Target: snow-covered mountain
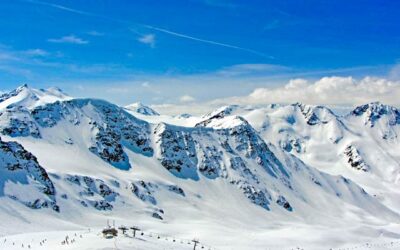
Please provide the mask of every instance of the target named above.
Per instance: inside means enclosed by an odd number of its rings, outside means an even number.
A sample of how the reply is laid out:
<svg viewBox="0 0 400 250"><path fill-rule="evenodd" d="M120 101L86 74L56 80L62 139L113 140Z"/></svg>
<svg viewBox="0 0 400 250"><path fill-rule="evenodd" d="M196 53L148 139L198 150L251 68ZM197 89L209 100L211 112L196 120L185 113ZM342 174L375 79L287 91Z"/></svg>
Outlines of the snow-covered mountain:
<svg viewBox="0 0 400 250"><path fill-rule="evenodd" d="M19 106L27 108L31 108L60 100L68 100L72 98L64 93L58 88L41 89L39 90L31 88L26 84L25 84L10 92L0 95L0 110L3 110L14 105L15 107Z"/></svg>
<svg viewBox="0 0 400 250"><path fill-rule="evenodd" d="M318 249L322 246L338 247L344 244L366 242L379 235L385 240L400 237L395 233L400 227L399 176L399 112L396 108L374 103L359 107L346 116L337 116L327 107L298 104L288 105L272 105L260 108L233 106L223 107L202 117L183 116L166 121L180 121L175 124L166 123L163 116L144 106L136 105L123 108L102 100L70 98L59 90L37 90L23 86L0 98L0 172L0 217L5 222L13 222L12 228L6 223L0 226L0 233L5 234L49 230L68 230L102 226L107 219L114 219L176 237L198 237L219 249L256 249L267 246L281 248L302 245ZM178 126L182 119L188 119L184 126ZM236 237L244 234L253 235L245 238ZM307 240L298 235L307 235ZM273 238L278 241L268 242Z"/></svg>
<svg viewBox="0 0 400 250"><path fill-rule="evenodd" d="M371 103L357 107L346 115L342 116L337 115L327 107L300 104L286 105L271 105L267 107L257 108L241 107L237 106L219 109L220 113L229 113L228 117L241 116L251 124L263 139L300 158L303 162L320 170L335 175L342 175L354 181L394 210L400 211L399 195L400 181L400 141L398 135L400 135L399 112L398 108L378 103ZM210 122L208 115L198 124Z"/></svg>
<svg viewBox="0 0 400 250"><path fill-rule="evenodd" d="M150 116L159 116L160 114L153 109L149 107L144 105L140 102L136 102L126 106L125 108L130 111L132 111L143 115Z"/></svg>

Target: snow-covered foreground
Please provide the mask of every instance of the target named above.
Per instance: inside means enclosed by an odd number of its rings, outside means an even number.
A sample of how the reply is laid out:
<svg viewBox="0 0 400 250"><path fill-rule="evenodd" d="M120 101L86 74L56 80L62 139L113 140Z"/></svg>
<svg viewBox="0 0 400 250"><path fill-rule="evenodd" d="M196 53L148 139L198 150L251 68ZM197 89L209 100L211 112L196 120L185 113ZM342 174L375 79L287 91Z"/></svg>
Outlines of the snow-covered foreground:
<svg viewBox="0 0 400 250"><path fill-rule="evenodd" d="M400 236L400 113L396 108L377 103L360 106L345 116L338 116L326 107L316 107L299 104L253 108L236 106L223 107L201 117L194 117L187 114L175 117L164 116L139 103L123 108L102 100L90 99L74 99L62 93L60 89L36 90L23 86L0 97L0 230L0 248L9 249L103 249L194 249L188 242L195 238L200 239L199 249L275 249L398 249ZM115 220L118 225L139 226L144 234L135 239L121 235L115 240L105 239L99 234L108 220ZM61 245L67 235L70 243Z"/></svg>
<svg viewBox="0 0 400 250"><path fill-rule="evenodd" d="M134 239L133 235L123 235L121 234L117 237L110 239L104 238L101 234L101 230L95 230L91 229L91 231L64 231L54 232L36 233L15 235L1 238L0 249L63 249L70 250L74 249L79 250L106 250L117 249L148 250L171 249L183 250L188 249L193 249L194 245L194 242L187 240L179 240L162 236L155 234L138 234ZM200 244L199 245L198 249L209 249Z"/></svg>
<svg viewBox="0 0 400 250"><path fill-rule="evenodd" d="M0 249L20 250L23 249L38 249L36 250L49 249L82 250L105 250L118 249L147 250L171 249L178 250L190 250L194 249L195 243L192 239L181 238L147 231L137 232L134 238L131 230L125 233L119 232L118 236L110 239L104 238L101 233L102 228L89 228L85 230L69 231L56 231L36 233L31 233L12 235L0 237ZM237 236L237 240L228 240L220 245L216 246L207 245L200 240L196 243L196 249L205 249L209 250L214 249L263 249L267 250L314 249L338 250L361 249L383 250L388 249L400 249L400 240L389 240L378 236L374 240L350 244L348 243L343 244L339 247L332 247L328 246L338 244L340 240L346 241L345 237L340 239L333 237L328 239L325 234L318 233L312 238L300 228L288 229L268 232L263 234L263 244L251 242L262 235L249 234ZM317 240L318 237L325 237L324 240L320 239L321 245L309 244L306 241ZM289 238L289 242L283 242Z"/></svg>

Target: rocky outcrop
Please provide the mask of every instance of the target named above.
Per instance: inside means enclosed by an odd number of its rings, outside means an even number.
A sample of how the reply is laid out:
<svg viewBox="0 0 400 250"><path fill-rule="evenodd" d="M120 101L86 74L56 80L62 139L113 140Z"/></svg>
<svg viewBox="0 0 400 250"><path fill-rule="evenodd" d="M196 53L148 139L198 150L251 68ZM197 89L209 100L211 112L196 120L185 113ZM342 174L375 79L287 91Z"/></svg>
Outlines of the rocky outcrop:
<svg viewBox="0 0 400 250"><path fill-rule="evenodd" d="M377 122L383 117L387 117L388 121L388 125L391 126L399 125L400 123L400 111L396 108L392 106L382 104L378 102L375 102L363 105L362 105L355 108L351 113L351 115L358 116L364 116L364 122L365 124L371 126L369 127L374 127L376 123Z"/></svg>
<svg viewBox="0 0 400 250"><path fill-rule="evenodd" d="M289 176L287 172L284 168L282 164L274 154L269 148L267 144L261 139L257 133L251 126L247 121L243 119L241 124L237 126L227 129L228 136L234 139L232 143L237 151L244 153L245 157L249 159L253 159L268 172L271 176L276 177L287 177Z"/></svg>
<svg viewBox="0 0 400 250"><path fill-rule="evenodd" d="M276 203L280 206L284 208L288 211L292 212L293 210L293 209L290 204L286 199L284 196L280 195L279 195L276 201Z"/></svg>
<svg viewBox="0 0 400 250"><path fill-rule="evenodd" d="M347 161L351 167L357 170L360 170L365 172L369 171L370 167L366 164L362 157L360 153L354 145L349 145L345 148L344 152L345 158L346 156Z"/></svg>
<svg viewBox="0 0 400 250"><path fill-rule="evenodd" d="M30 136L36 138L41 138L39 127L32 117L30 115L30 111L23 107L12 107L14 108L7 109L3 111L0 111L0 130L1 134L13 137L26 137Z"/></svg>
<svg viewBox="0 0 400 250"><path fill-rule="evenodd" d="M134 195L138 198L144 202L148 202L152 204L152 205L156 205L157 203L157 201L153 194L154 193L156 188L158 188L157 186L151 183L145 183L147 182L141 180L137 182L131 183L131 190Z"/></svg>
<svg viewBox="0 0 400 250"><path fill-rule="evenodd" d="M5 142L0 139L0 171L1 175L0 182L0 196L4 195L22 203L31 208L37 209L49 207L58 212L60 210L55 198L56 192L54 185L45 169L40 166L35 156L28 152L19 144L15 142Z"/></svg>
<svg viewBox="0 0 400 250"><path fill-rule="evenodd" d="M200 173L209 178L226 177L227 173L226 172L226 168L223 162L223 152L215 147L215 146L204 145L198 147L199 169Z"/></svg>
<svg viewBox="0 0 400 250"><path fill-rule="evenodd" d="M308 125L313 126L319 124L325 124L332 120L336 118L336 115L329 109L323 106L316 106L306 105L301 103L297 103L292 105L294 107L299 109L305 120Z"/></svg>
<svg viewBox="0 0 400 250"><path fill-rule="evenodd" d="M160 160L162 166L175 175L179 177L184 178L198 179L197 168L198 159L197 158L195 142L190 132L181 129L177 129L176 127L164 124L160 124L155 128L154 132L156 135L156 144L158 145L159 149L158 159Z"/></svg>
<svg viewBox="0 0 400 250"><path fill-rule="evenodd" d="M94 178L88 176L72 175L67 175L64 179L72 185L74 185L78 192L79 196L79 201L81 205L86 207L90 205L98 210L112 210L113 206L112 204L119 195L120 194L115 191L102 180Z"/></svg>
<svg viewBox="0 0 400 250"><path fill-rule="evenodd" d="M93 123L93 129L95 130L94 143L89 149L93 153L97 155L102 159L112 165L122 170L129 170L131 167L128 156L123 149L123 147L120 142L121 138L118 134L111 130L97 125L99 123Z"/></svg>
<svg viewBox="0 0 400 250"><path fill-rule="evenodd" d="M263 191L257 188L245 181L238 180L238 181L233 180L231 183L241 190L250 202L263 208L267 210L270 210L269 206L271 197L270 196L266 191Z"/></svg>

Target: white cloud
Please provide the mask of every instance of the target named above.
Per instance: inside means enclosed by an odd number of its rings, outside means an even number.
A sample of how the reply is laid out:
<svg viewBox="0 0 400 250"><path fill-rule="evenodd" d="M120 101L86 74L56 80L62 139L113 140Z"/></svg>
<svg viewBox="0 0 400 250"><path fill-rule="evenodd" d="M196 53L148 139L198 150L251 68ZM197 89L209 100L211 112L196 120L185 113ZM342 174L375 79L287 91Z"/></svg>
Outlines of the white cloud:
<svg viewBox="0 0 400 250"><path fill-rule="evenodd" d="M124 78L116 79L111 82L105 79L93 79L69 80L63 81L66 86L85 83L86 87L92 86L91 91L87 92L93 97L104 98L121 105L126 105L138 99L150 104L176 104L183 113L194 113L198 106L202 106L201 109L229 104L260 105L272 103L291 103L300 102L312 104L331 105L356 105L374 101L379 101L396 106L400 105L399 93L400 83L384 76L380 78L366 77L362 79L349 77L327 77L319 78L320 71L318 75L304 74L313 78L303 79L304 75L299 76L291 73L276 76L262 75L254 76L250 75L235 77L223 76L214 72L184 75L180 74L152 75L137 73L133 74L127 70ZM106 90L114 86L125 86L128 91L112 94ZM191 100L185 97L181 100L182 96L195 96L197 100ZM80 92L74 94L81 96ZM368 72L374 72L370 68ZM149 82L149 88L145 82ZM265 66L256 66L260 68Z"/></svg>
<svg viewBox="0 0 400 250"><path fill-rule="evenodd" d="M308 81L304 79L299 78L297 79L293 79L289 81L290 82L285 85L285 89L289 90L292 89L297 89L304 88L308 86Z"/></svg>
<svg viewBox="0 0 400 250"><path fill-rule="evenodd" d="M284 66L280 65L268 64L238 64L227 67L224 67L216 73L225 76L237 76L255 74L263 74L281 73L289 70L291 68Z"/></svg>
<svg viewBox="0 0 400 250"><path fill-rule="evenodd" d="M124 87L114 86L116 87L112 87L108 89L107 88L107 92L118 94L121 94L126 93L130 91L130 89L126 87Z"/></svg>
<svg viewBox="0 0 400 250"><path fill-rule="evenodd" d="M155 35L153 34L146 34L138 38L138 41L145 44L149 45L150 47L154 47L155 45Z"/></svg>
<svg viewBox="0 0 400 250"><path fill-rule="evenodd" d="M1 65L0 63L0 71L6 72L12 74L20 76L24 76L22 77L27 78L32 77L33 73L31 70L27 69L20 68L12 66L5 65Z"/></svg>
<svg viewBox="0 0 400 250"><path fill-rule="evenodd" d="M242 104L257 104L280 103L291 103L300 102L308 104L338 105L353 104L353 105L366 103L374 101L380 101L384 103L396 105L400 105L400 81L393 81L383 78L366 77L358 81L352 77L324 77L313 82L303 79L297 79L291 80L285 85L273 88L258 88L253 91L247 96L227 98L216 100L216 102L232 102Z"/></svg>
<svg viewBox="0 0 400 250"><path fill-rule="evenodd" d="M7 51L0 51L0 59L2 62L7 61L20 61L21 59L14 53Z"/></svg>
<svg viewBox="0 0 400 250"><path fill-rule="evenodd" d="M40 56L40 57L49 55L50 54L46 51L41 49L31 49L24 51L25 54L29 56Z"/></svg>
<svg viewBox="0 0 400 250"><path fill-rule="evenodd" d="M80 38L75 36L76 35L70 35L59 38L56 38L48 39L48 42L57 43L62 43L79 44L88 44L89 42Z"/></svg>
<svg viewBox="0 0 400 250"><path fill-rule="evenodd" d="M189 95L184 95L179 98L180 102L187 103L187 102L191 102L195 101L195 98Z"/></svg>
<svg viewBox="0 0 400 250"><path fill-rule="evenodd" d="M257 81L255 85L251 83L257 79L244 78L239 80L235 78L224 79L208 77L204 75L199 76L170 78L151 76L143 76L136 79L130 79L110 82L106 80L75 81L57 82L58 87L64 85L67 92L74 96L81 97L91 97L102 98L123 106L138 100L148 103L160 113L172 115L186 113L201 115L223 105L233 104L250 105L263 105L273 103L289 104L299 102L307 104L334 106L353 106L376 101L400 107L400 81L389 80L389 78L366 77L361 79L350 77L325 77L314 80L295 78L291 80L285 80L286 84L278 83L272 84L270 79L263 78ZM79 84L85 87L85 91L71 88ZM145 87L147 82L151 82L150 87ZM192 97L196 96L195 101Z"/></svg>
<svg viewBox="0 0 400 250"><path fill-rule="evenodd" d="M160 104L150 105L151 109L152 108L161 114L168 115L177 115L187 113L194 115L199 115L197 116L203 115L209 113L218 107L219 106L208 105L208 103L204 104L194 103L189 103L184 105L180 104Z"/></svg>
<svg viewBox="0 0 400 250"><path fill-rule="evenodd" d="M145 88L146 88L150 87L150 83L147 81L144 82L140 85Z"/></svg>
<svg viewBox="0 0 400 250"><path fill-rule="evenodd" d="M175 103L151 105L162 114L177 115L175 114L188 113L198 115L204 114L218 107L231 104L248 105L264 105L273 103L288 104L299 102L307 104L320 105L325 105L337 108L344 107L348 108L375 101L379 101L383 103L396 106L400 106L400 81L393 81L383 78L364 77L363 79L357 80L351 77L324 77L314 81L310 81L303 79L296 79L290 80L287 84L278 87L264 88L257 88L248 95L214 99L210 101L196 102L192 101L184 104Z"/></svg>
<svg viewBox="0 0 400 250"><path fill-rule="evenodd" d="M358 80L352 77L324 77L315 81L311 81L303 79L295 79L291 80L285 85L277 87L263 88L257 88L248 95L225 98L221 98L201 103L196 103L192 102L188 105L183 106L178 104L168 104L167 106L159 105L156 107L168 113L186 113L184 112L198 113L205 110L210 110L216 107L228 104L257 105L261 105L275 103L287 104L299 102L307 104L322 105L337 105L341 106L345 105L349 105L353 106L367 103L377 101L387 104L398 106L400 105L400 81L392 81L385 78L368 77Z"/></svg>

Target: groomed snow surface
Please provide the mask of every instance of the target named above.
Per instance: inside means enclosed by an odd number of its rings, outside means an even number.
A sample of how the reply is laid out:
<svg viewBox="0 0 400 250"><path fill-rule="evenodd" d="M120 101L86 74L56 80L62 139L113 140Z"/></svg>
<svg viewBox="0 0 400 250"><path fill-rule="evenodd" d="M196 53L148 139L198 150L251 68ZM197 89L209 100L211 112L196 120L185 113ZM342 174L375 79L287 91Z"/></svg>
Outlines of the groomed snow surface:
<svg viewBox="0 0 400 250"><path fill-rule="evenodd" d="M141 250L190 250L194 249L196 240L196 249L216 250L221 249L242 249L241 245L233 245L229 242L226 242L226 246L215 247L207 245L196 239L185 239L161 234L154 232L137 232L135 238L130 230L124 234L120 231L117 237L109 239L103 237L101 233L101 228L88 228L87 230L67 231L53 231L47 232L12 235L0 238L0 249L7 249L14 250L35 249L39 250L46 249L87 250L111 250L118 249ZM344 244L340 247L326 247L322 246L316 247L302 247L301 244L291 247L280 245L270 246L254 245L250 249L281 250L320 249L340 250L361 249L381 250L392 249L400 249L400 240L387 240L375 239L365 243L359 244ZM279 237L272 239L266 238L270 241L283 240ZM291 233L296 234L296 232Z"/></svg>

